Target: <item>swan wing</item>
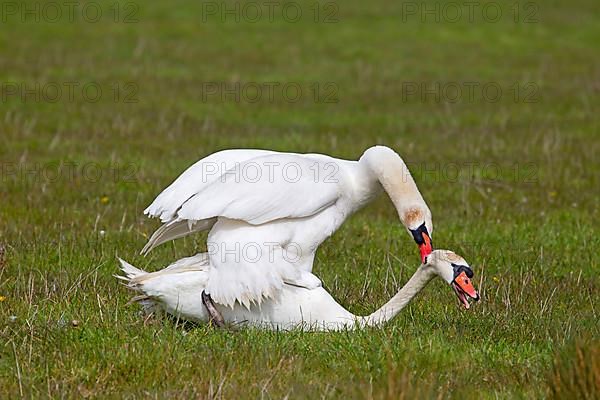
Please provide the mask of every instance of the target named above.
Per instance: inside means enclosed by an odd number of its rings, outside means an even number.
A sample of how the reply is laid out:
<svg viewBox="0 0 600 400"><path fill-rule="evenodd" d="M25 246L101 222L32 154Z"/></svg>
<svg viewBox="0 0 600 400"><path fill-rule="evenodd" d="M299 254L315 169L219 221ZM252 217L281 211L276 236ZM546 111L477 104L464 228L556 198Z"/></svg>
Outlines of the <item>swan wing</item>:
<svg viewBox="0 0 600 400"><path fill-rule="evenodd" d="M147 216L160 218L162 223L167 223L173 221L176 217L176 213L185 202L194 195L200 192L213 182L218 179L228 170L233 168L240 163L260 156L275 153L267 150L243 149L232 149L230 150L225 150L214 153L198 161L186 170L170 185L162 191L152 203L148 206L144 212Z"/></svg>
<svg viewBox="0 0 600 400"><path fill-rule="evenodd" d="M244 221L256 225L283 218L295 218L313 215L333 204L339 197L338 173L339 167L333 158L317 154L307 155L288 153L280 153L263 150L226 150L211 155L201 160L188 169L157 197L155 201L145 210L145 214L160 218L164 223L152 236L142 251L144 255L160 244L185 236L191 233L211 229L218 217L225 217Z"/></svg>
<svg viewBox="0 0 600 400"><path fill-rule="evenodd" d="M208 230L216 223L216 218L208 219L191 225L184 221L177 218L177 212L186 201L218 179L227 171L234 168L238 164L247 160L264 155L276 153L268 150L244 149L230 149L214 153L198 161L182 173L179 177L160 193L154 201L143 212L150 217L160 218L164 225L154 232L140 253L146 254L156 247L166 242L189 235L191 233Z"/></svg>
<svg viewBox="0 0 600 400"><path fill-rule="evenodd" d="M321 156L279 153L260 156L240 163L184 202L177 212L177 220L199 221L215 217L225 217L230 219L241 220L253 225L258 225L284 218L299 218L314 215L335 203L341 195L337 171L338 166L334 159Z"/></svg>

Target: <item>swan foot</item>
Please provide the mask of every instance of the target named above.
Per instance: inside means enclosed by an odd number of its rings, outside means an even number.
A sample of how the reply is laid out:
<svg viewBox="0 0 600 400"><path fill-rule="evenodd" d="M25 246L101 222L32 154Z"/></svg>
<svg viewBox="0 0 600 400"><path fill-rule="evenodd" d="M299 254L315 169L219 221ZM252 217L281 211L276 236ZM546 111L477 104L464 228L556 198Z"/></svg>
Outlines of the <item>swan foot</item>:
<svg viewBox="0 0 600 400"><path fill-rule="evenodd" d="M203 303L209 315L209 323L213 324L220 328L225 328L225 322L223 317L219 311L217 310L215 305L212 299L209 294L208 294L203 290L201 295Z"/></svg>

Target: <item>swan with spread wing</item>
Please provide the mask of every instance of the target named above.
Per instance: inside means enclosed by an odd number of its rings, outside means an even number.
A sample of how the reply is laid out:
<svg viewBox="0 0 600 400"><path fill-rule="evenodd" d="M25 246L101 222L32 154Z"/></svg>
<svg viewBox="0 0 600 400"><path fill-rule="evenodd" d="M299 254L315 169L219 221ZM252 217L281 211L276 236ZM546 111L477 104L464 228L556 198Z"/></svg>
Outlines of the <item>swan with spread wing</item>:
<svg viewBox="0 0 600 400"><path fill-rule="evenodd" d="M160 218L163 224L151 237L141 253L146 254L160 244L197 232L208 230L206 282L203 286L202 299L208 310L215 310L215 303L232 308L237 301L247 309L277 296L284 286L311 290L321 287L321 280L311 273L317 247L336 231L348 217L369 202L383 190L387 193L397 210L400 220L418 246L422 263L431 252L433 227L431 213L402 158L393 150L382 145L368 148L358 161L337 159L326 155L285 153L263 150L224 150L205 157L182 173L172 184L163 191L145 211L148 216Z"/></svg>

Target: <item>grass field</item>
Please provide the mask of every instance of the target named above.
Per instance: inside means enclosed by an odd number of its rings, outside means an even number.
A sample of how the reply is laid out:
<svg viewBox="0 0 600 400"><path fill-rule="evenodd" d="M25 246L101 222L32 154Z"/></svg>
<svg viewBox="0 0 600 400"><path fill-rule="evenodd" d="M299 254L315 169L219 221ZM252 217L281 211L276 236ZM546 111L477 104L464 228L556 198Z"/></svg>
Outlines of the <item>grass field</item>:
<svg viewBox="0 0 600 400"><path fill-rule="evenodd" d="M246 3L226 2L233 14L222 14L223 2L107 2L76 3L72 18L60 2L3 2L0 26L0 80L2 87L0 130L0 297L0 398L57 398L391 398L596 398L600 397L599 257L600 111L600 3L594 0L527 2L483 2L470 19L468 9L459 4L460 18L447 2L427 2L428 15L421 2L354 1L303 3L275 7L272 19L263 6L260 19ZM195 160L222 148L266 148L283 151L320 152L355 160L373 143L395 148L410 166L435 218L434 245L457 251L473 265L482 301L465 313L446 284L436 280L386 328L346 333L263 332L258 330L222 331L161 318L144 321L137 306L124 306L131 294L115 280L117 255L148 271L203 249L205 236L199 235L164 245L145 259L137 254L159 222L143 218L142 211L160 191ZM391 202L384 196L349 220L318 252L315 269L337 300L354 313L366 314L383 304L418 266L417 250L399 222ZM266 82L273 88L273 98L267 96Z"/></svg>

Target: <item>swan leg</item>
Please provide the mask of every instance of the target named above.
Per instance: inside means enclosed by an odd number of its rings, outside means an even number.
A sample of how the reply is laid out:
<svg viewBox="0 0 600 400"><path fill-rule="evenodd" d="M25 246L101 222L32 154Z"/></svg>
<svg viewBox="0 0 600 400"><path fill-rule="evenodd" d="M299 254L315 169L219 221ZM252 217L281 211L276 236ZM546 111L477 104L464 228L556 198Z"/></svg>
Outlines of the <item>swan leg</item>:
<svg viewBox="0 0 600 400"><path fill-rule="evenodd" d="M220 328L225 328L225 322L223 317L219 311L217 310L213 301L209 294L208 294L203 290L201 295L203 303L210 317L209 322L214 324Z"/></svg>

